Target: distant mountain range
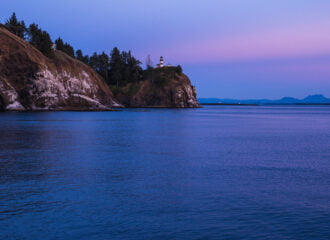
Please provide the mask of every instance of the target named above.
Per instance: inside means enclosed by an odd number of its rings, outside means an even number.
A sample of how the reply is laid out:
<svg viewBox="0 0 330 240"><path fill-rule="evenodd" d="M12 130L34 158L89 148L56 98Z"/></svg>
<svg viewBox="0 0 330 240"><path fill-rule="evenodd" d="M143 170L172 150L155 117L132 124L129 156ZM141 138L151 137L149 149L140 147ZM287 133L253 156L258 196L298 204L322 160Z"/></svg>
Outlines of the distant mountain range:
<svg viewBox="0 0 330 240"><path fill-rule="evenodd" d="M258 105L277 104L330 104L330 98L326 98L325 96L321 95L311 95L303 99L299 99L290 97L285 97L281 99L277 100L261 99L251 99L243 100L231 99L209 98L199 98L199 102L202 104L254 104Z"/></svg>

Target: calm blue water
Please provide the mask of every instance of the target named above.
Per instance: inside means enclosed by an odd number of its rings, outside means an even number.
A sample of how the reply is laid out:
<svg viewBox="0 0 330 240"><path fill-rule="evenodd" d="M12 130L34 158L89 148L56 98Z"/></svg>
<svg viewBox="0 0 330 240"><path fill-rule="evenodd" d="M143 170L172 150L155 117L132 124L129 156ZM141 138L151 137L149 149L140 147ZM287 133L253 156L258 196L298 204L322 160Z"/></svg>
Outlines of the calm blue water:
<svg viewBox="0 0 330 240"><path fill-rule="evenodd" d="M330 239L330 107L221 107L215 106L199 109L177 110L143 109L118 112L57 112L35 113L0 113L0 239L44 240L49 239L192 239Z"/></svg>

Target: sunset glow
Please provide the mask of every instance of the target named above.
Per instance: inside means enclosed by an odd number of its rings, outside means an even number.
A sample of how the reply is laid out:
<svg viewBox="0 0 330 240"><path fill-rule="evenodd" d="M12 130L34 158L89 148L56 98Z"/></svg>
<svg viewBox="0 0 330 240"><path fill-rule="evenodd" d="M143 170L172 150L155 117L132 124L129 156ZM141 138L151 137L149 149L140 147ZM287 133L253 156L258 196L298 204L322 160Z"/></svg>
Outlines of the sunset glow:
<svg viewBox="0 0 330 240"><path fill-rule="evenodd" d="M128 0L119 2L103 0L90 1L82 0L47 2L39 0L34 0L33 9L28 2L4 0L0 12L3 19L9 16L13 10L28 22L38 22L43 27L49 30L54 39L59 36L89 54L104 51L109 52L115 45L124 50L131 50L144 63L146 56L150 54L155 64L161 55L165 57L165 62L175 65L180 64L199 90L200 97L229 97L233 95L244 98L249 97L280 97L288 94L292 96L301 97L305 94L321 93L327 95L330 91L330 2L323 0L294 0L290 1L282 0L275 1L247 0L220 1L214 0L203 1L173 0L158 2L150 0L136 1ZM262 84L255 85L256 79L262 79ZM263 94L255 90L261 88ZM79 4L79 11L74 10Z"/></svg>

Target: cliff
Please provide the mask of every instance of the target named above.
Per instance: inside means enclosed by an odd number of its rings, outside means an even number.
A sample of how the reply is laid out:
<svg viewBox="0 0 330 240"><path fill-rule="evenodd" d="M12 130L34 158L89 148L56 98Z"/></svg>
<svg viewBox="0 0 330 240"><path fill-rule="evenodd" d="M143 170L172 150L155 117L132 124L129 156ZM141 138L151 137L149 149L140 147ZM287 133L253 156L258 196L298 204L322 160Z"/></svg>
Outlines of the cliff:
<svg viewBox="0 0 330 240"><path fill-rule="evenodd" d="M0 110L13 110L17 111L26 110L105 110L115 106L121 106L113 99L113 95L110 89L100 76L89 67L81 62L72 58L60 51L54 51L55 57L50 59L46 57L30 44L15 35L0 27Z"/></svg>
<svg viewBox="0 0 330 240"><path fill-rule="evenodd" d="M195 87L191 85L189 78L184 74L178 71L176 67L165 67L163 68L158 68L144 71L144 76L142 81L138 83L130 83L125 86L118 89L113 86L113 91L115 95L115 99L128 107L148 107L171 108L195 108L200 106L197 100Z"/></svg>

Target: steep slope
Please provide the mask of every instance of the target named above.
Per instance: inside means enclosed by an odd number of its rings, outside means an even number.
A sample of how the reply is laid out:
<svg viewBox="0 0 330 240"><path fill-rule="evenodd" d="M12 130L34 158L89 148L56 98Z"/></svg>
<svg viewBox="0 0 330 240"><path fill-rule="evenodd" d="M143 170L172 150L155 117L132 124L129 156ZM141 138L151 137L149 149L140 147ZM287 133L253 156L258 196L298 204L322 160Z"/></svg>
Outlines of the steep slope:
<svg viewBox="0 0 330 240"><path fill-rule="evenodd" d="M102 78L89 67L77 60L72 58L60 51L55 51L55 57L52 59L47 58L35 48L28 43L9 32L5 28L0 28L0 109L9 110L104 110L114 106L120 106L113 99L113 94Z"/></svg>
<svg viewBox="0 0 330 240"><path fill-rule="evenodd" d="M197 100L195 87L191 85L189 78L185 74L176 72L176 67L166 67L145 71L144 80L139 83L132 83L127 85L116 91L116 88L113 89L115 93L115 99L119 101L128 107L148 107L171 108L195 108L200 106Z"/></svg>

